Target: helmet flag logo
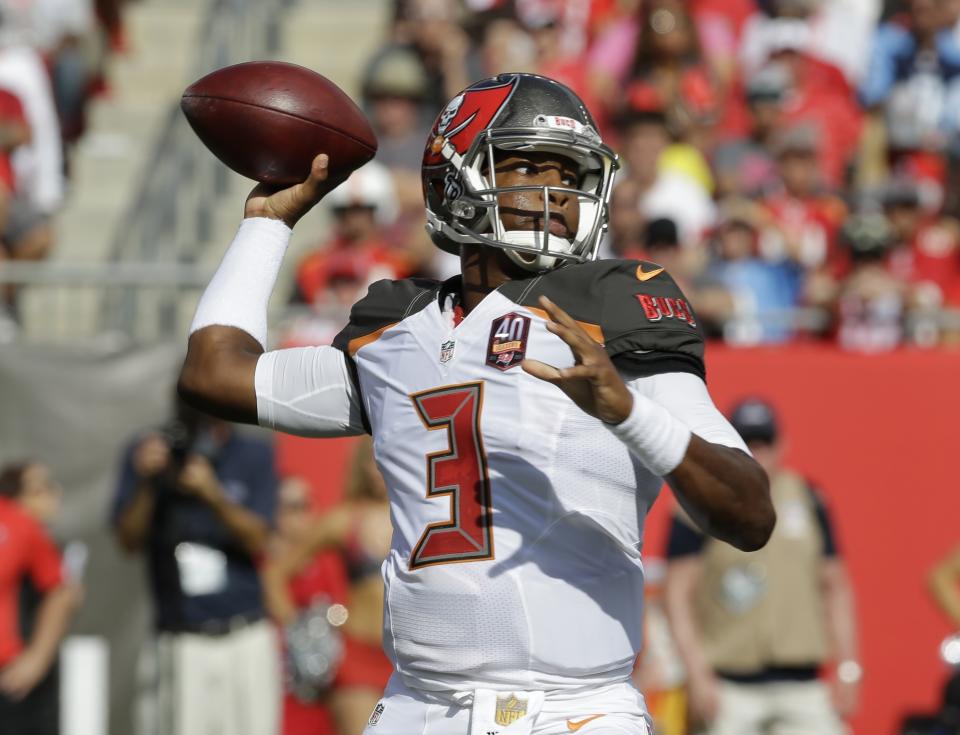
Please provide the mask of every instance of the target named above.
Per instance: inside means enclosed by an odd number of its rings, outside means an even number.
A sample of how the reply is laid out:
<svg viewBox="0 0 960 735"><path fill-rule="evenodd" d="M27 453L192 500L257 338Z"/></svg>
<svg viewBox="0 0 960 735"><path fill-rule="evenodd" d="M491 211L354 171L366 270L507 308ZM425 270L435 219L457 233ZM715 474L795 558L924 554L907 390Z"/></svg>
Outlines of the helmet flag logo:
<svg viewBox="0 0 960 735"><path fill-rule="evenodd" d="M516 78L512 77L510 81L483 88L473 87L453 99L447 106L436 121L431 139L431 144L424 153L424 166L443 164L444 158L440 152L443 145L436 145L435 137L440 136L451 144L460 155L465 154L478 133L490 126L510 96L516 84Z"/></svg>

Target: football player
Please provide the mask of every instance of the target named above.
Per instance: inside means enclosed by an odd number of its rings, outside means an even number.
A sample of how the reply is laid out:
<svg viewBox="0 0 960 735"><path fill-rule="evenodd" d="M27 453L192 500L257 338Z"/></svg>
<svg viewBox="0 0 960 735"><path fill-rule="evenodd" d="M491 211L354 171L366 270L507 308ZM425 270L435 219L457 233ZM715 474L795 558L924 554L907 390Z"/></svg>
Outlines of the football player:
<svg viewBox="0 0 960 735"><path fill-rule="evenodd" d="M186 399L225 418L316 437L372 433L377 463L388 485L395 537L383 570L385 586L384 646L396 669L383 698L371 714L366 733L385 735L642 734L651 732L642 697L629 680L641 639L643 573L640 555L645 517L666 478L683 506L704 531L746 550L763 547L775 522L766 476L712 402L704 383L703 343L695 314L669 275L656 263L595 259L617 162L578 96L556 81L529 74L506 74L471 85L445 107L428 136L422 174L429 232L439 248L459 254L463 274L443 283L423 280L380 281L357 303L333 346L267 351L266 306L294 224L327 192L328 155L317 156L307 181L279 192L257 187L247 200L244 221L198 306L179 386Z"/></svg>

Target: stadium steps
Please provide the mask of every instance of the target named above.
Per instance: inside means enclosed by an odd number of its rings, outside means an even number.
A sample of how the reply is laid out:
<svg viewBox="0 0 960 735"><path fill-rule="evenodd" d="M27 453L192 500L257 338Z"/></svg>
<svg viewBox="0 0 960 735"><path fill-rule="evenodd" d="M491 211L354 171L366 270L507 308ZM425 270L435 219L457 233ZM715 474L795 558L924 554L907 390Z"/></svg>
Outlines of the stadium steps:
<svg viewBox="0 0 960 735"><path fill-rule="evenodd" d="M301 0L292 6L285 17L282 30L282 50L277 59L310 67L335 82L359 103L361 77L365 64L384 41L390 4L387 0L355 0L348 4L339 0ZM244 198L252 187L252 182L242 177L231 174L229 191L215 214L211 240L203 247L200 261L211 266L218 262L226 245L236 231ZM327 225L326 213L321 205L298 225L281 274L274 305L278 306L285 300L293 270L300 255L319 241L326 239ZM183 310L191 313L196 299L186 298Z"/></svg>
<svg viewBox="0 0 960 735"><path fill-rule="evenodd" d="M58 245L53 258L73 261L103 260L106 256L116 229L152 151L152 146L165 120L171 101L179 96L193 59L198 30L206 11L206 4L188 0L143 0L126 6L126 19L130 51L111 60L108 72L110 92L91 106L88 132L77 146L72 158L72 177L67 201L58 218Z"/></svg>
<svg viewBox="0 0 960 735"><path fill-rule="evenodd" d="M143 0L126 5L125 20L129 50L108 60L108 92L93 100L89 108L87 130L70 155L71 178L64 203L55 220L56 246L49 260L67 264L101 263L107 258L116 230L135 191L172 102L179 94L194 54L198 31L206 12L206 3L189 0ZM99 289L60 284L26 289L21 297L22 337L36 341L67 341L88 337L98 324Z"/></svg>
<svg viewBox="0 0 960 735"><path fill-rule="evenodd" d="M57 246L50 259L67 263L98 263L107 260L125 214L140 188L140 182L171 108L192 79L200 30L207 11L207 3L194 0L143 0L129 4L126 19L130 51L111 60L109 69L110 93L91 104L87 133L74 150L71 161L72 175L67 200L57 219ZM311 67L341 85L356 100L364 64L384 39L389 0L355 0L349 4L336 0L298 0L284 13L279 59ZM100 303L96 290L57 286L27 290L22 303L25 337L44 341L69 339L90 334L96 327ZM230 174L228 191L211 214L210 241L196 244L196 261L204 265L215 265L236 229L243 199L251 187L249 180ZM325 237L325 215L321 207L299 226L281 281L287 280L300 252ZM197 295L187 293L178 311L180 324L188 323ZM280 287L276 304L282 301L286 289Z"/></svg>

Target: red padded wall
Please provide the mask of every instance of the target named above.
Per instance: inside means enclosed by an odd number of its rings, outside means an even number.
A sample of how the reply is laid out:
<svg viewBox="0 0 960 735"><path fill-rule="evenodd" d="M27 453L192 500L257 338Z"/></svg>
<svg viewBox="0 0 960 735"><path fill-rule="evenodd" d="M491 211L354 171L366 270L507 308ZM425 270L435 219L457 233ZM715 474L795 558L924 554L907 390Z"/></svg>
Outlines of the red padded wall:
<svg viewBox="0 0 960 735"><path fill-rule="evenodd" d="M787 445L787 462L816 481L830 505L857 596L865 676L861 709L853 724L856 735L886 735L894 733L904 711L935 709L946 670L938 658L939 643L952 629L931 600L925 579L931 566L960 542L960 491L957 480L960 446L956 420L960 413L960 351L902 351L880 356L849 355L828 347L794 346L774 349L730 349L713 346L708 353L708 384L717 405L725 411L739 398L751 393L769 398L778 409ZM661 557L670 502L660 500L648 527L645 555Z"/></svg>

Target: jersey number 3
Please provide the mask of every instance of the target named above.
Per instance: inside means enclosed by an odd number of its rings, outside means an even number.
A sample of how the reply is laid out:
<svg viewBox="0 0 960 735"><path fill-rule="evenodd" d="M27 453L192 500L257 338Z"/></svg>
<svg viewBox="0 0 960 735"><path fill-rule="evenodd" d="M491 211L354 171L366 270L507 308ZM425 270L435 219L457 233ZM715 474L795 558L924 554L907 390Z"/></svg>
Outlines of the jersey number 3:
<svg viewBox="0 0 960 735"><path fill-rule="evenodd" d="M413 549L409 564L411 569L437 564L490 559L494 556L490 483L480 427L480 418L483 401L483 382L474 382L428 390L411 396L414 405L427 430L447 430L448 449L427 455L427 497L450 496L451 516L447 521L429 524Z"/></svg>

